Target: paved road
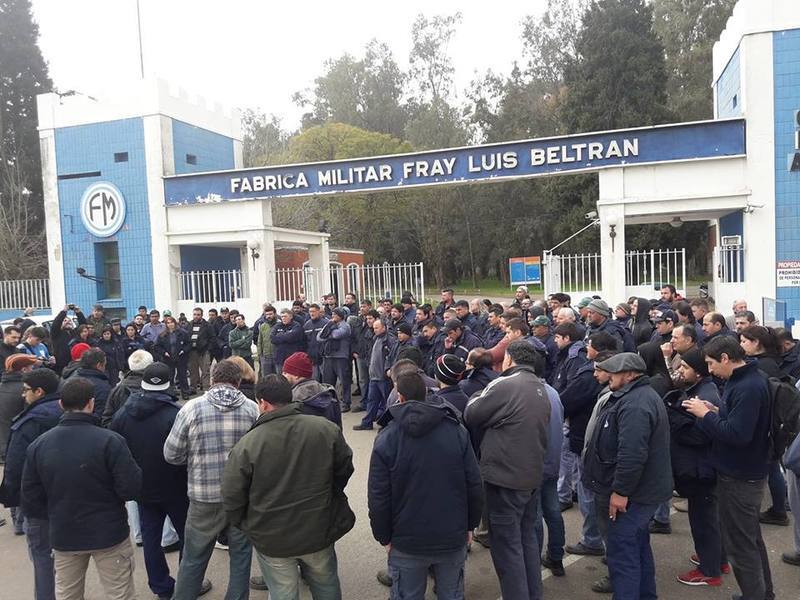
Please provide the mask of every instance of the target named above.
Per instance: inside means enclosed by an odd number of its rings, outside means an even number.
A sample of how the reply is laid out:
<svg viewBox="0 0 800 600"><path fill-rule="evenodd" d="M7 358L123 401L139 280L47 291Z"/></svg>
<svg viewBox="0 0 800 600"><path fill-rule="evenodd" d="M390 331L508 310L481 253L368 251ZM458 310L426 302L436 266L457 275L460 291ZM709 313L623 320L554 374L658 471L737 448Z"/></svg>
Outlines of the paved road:
<svg viewBox="0 0 800 600"><path fill-rule="evenodd" d="M340 576L345 600L386 600L389 591L376 581L375 574L378 569L385 568L385 552L371 537L366 508L366 481L369 458L374 432L355 432L350 429L357 421L357 415L349 414L345 416L345 434L355 453L355 473L347 490L357 521L355 528L337 544ZM675 582L676 575L692 567L687 558L693 552L686 514L679 513L673 516L673 535L653 536L653 544L657 566L659 597L664 600L728 600L737 589L733 575L726 576L722 588L691 588ZM15 537L10 526L0 527L0 600L19 600L32 598L32 569L27 556L24 537ZM547 571L544 585L546 598L586 600L594 598L611 598L590 592L589 586L605 572L599 558L568 557L567 576L563 578L550 577ZM778 600L794 600L800 597L800 568L788 566L781 562L780 553L791 548L792 539L791 528L765 526L764 533L770 557ZM473 600L498 600L500 593L488 550L476 545L468 559L466 577L466 596ZM224 551L215 550L208 573L215 587L205 598L209 600L222 600L227 579L227 557ZM147 586L141 549L136 550L136 579L140 599L152 598ZM576 542L580 527L580 516L576 508L564 513L568 542ZM103 596L94 568L89 569L86 600L102 600ZM266 599L266 592L251 592L252 599ZM176 568L177 554L170 554L169 559L172 568ZM311 598L306 589L302 598ZM429 588L428 598L434 598Z"/></svg>

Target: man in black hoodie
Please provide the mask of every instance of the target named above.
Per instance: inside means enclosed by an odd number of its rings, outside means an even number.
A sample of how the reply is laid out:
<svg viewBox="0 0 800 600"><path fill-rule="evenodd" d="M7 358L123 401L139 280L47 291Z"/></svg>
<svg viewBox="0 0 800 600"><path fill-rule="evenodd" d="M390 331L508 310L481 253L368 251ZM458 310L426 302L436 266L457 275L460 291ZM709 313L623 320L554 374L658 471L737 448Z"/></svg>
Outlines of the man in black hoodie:
<svg viewBox="0 0 800 600"><path fill-rule="evenodd" d="M161 544L164 522L168 515L183 545L184 529L189 502L187 495L187 469L185 465L171 465L165 461L162 448L179 410L176 397L170 393L171 381L171 369L164 363L157 362L148 365L141 374L140 391L132 394L113 417L110 428L124 437L135 460L142 470L142 490L138 500L144 556L150 590L161 600L169 600L173 595L175 582L170 573Z"/></svg>
<svg viewBox="0 0 800 600"><path fill-rule="evenodd" d="M419 373L406 373L397 378L398 403L388 409L392 418L376 438L370 463L368 494L370 522L375 539L387 549L390 568L393 572L393 597L422 598L426 593L428 570L432 569L438 597L447 598L463 597L463 569L472 529L478 525L482 511L483 497L479 470L469 437L452 408L444 403L426 400L427 389Z"/></svg>

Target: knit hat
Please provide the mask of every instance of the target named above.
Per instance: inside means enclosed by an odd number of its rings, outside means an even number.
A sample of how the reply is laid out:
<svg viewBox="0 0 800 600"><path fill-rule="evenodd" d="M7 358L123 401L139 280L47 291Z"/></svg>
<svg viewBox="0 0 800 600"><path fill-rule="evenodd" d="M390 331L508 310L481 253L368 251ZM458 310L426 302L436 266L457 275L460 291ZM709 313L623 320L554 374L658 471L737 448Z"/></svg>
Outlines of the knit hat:
<svg viewBox="0 0 800 600"><path fill-rule="evenodd" d="M625 303L618 303L620 304L616 305L615 310L619 309L623 311L626 315L631 315L631 309L629 304Z"/></svg>
<svg viewBox="0 0 800 600"><path fill-rule="evenodd" d="M592 303L593 299L593 298L589 297L585 297L581 299L577 305L577 309L582 309L587 307Z"/></svg>
<svg viewBox="0 0 800 600"><path fill-rule="evenodd" d="M708 376L709 372L701 350L697 348L692 348L692 349L681 355L681 360L694 370L699 376L704 377Z"/></svg>
<svg viewBox="0 0 800 600"><path fill-rule="evenodd" d="M90 349L90 345L86 343L80 342L82 343L77 343L71 348L70 355L72 360L76 361L80 359L84 353Z"/></svg>
<svg viewBox="0 0 800 600"><path fill-rule="evenodd" d="M146 350L140 349L133 352L128 359L128 365L131 370L137 372L141 372L145 370L145 368L152 364L154 361L152 354Z"/></svg>
<svg viewBox="0 0 800 600"><path fill-rule="evenodd" d="M20 371L26 367L35 365L38 361L36 357L32 355L20 353L13 354L6 358L5 365L5 371Z"/></svg>
<svg viewBox="0 0 800 600"><path fill-rule="evenodd" d="M307 379L312 377L313 366L309 357L305 352L295 352L287 358L283 364L283 373Z"/></svg>
<svg viewBox="0 0 800 600"><path fill-rule="evenodd" d="M412 334L412 329L410 325L406 322L399 323L396 328L397 332L398 333L403 333L403 334L411 336Z"/></svg>
<svg viewBox="0 0 800 600"><path fill-rule="evenodd" d="M141 389L145 391L163 391L170 388L172 371L166 364L159 362L155 362L145 368L142 376Z"/></svg>
<svg viewBox="0 0 800 600"><path fill-rule="evenodd" d="M607 317L611 317L611 311L608 305L604 300L600 299L592 299L586 307L589 311L597 313Z"/></svg>
<svg viewBox="0 0 800 600"><path fill-rule="evenodd" d="M624 352L615 355L602 362L595 363L595 367L603 371L610 373L617 373L629 371L639 372L643 373L647 371L647 367L642 357L636 353L628 352Z"/></svg>
<svg viewBox="0 0 800 600"><path fill-rule="evenodd" d="M466 369L464 361L454 354L443 354L436 360L435 369L435 376L438 381L448 385L456 385L461 379Z"/></svg>
<svg viewBox="0 0 800 600"><path fill-rule="evenodd" d="M546 326L550 326L550 321L547 317L542 315L537 317L531 322L531 326L533 327Z"/></svg>

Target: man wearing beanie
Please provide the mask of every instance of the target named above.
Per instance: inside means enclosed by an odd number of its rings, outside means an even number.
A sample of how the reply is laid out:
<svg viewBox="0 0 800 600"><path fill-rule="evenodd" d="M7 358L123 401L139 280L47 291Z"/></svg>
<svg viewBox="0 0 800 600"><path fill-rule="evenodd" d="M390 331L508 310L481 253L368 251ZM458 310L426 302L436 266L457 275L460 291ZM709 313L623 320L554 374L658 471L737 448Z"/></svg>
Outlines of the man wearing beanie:
<svg viewBox="0 0 800 600"><path fill-rule="evenodd" d="M711 460L711 439L697 425L697 419L678 406L681 399L698 397L719 407L720 399L716 386L711 379L702 352L696 348L683 353L678 369L680 376L679 381L683 389L671 392L664 398L667 404L671 433L671 446L670 451L676 490L687 499L690 528L696 553L691 559L698 567L678 576L678 581L688 585L721 586L721 574L731 572L722 548L716 492L716 473Z"/></svg>
<svg viewBox="0 0 800 600"><path fill-rule="evenodd" d="M587 312L587 322L588 326L586 332L585 339L587 339L592 335L601 331L605 331L618 339L619 349L624 352L635 352L636 348L631 331L612 319L612 313L607 303L601 299L592 299L586 308Z"/></svg>
<svg viewBox="0 0 800 600"><path fill-rule="evenodd" d="M463 415L468 399L468 398L458 385L464 375L466 368L464 361L460 358L452 354L446 354L439 357L435 364L435 377L438 383L439 389L436 394L437 397L449 403L457 409L460 415Z"/></svg>
<svg viewBox="0 0 800 600"><path fill-rule="evenodd" d="M302 404L304 413L324 417L341 427L341 412L334 387L328 384L321 383L313 378L313 365L309 356L304 352L295 352L284 361L282 375L291 383L292 401Z"/></svg>
<svg viewBox="0 0 800 600"><path fill-rule="evenodd" d="M101 417L101 424L105 427L109 426L114 415L123 405L130 395L141 391L141 385L143 370L154 362L152 354L145 350L135 350L127 360L129 370L120 382L111 390L103 413Z"/></svg>
<svg viewBox="0 0 800 600"><path fill-rule="evenodd" d="M70 350L71 361L63 368L61 375L63 381L65 381L77 371L81 366L80 361L83 354L92 348L89 344L83 342L75 343Z"/></svg>
<svg viewBox="0 0 800 600"><path fill-rule="evenodd" d="M395 329L396 331L397 341L390 350L389 361L389 367L393 366L398 359L398 355L403 348L415 346L415 342L412 336L412 326L405 322L401 322Z"/></svg>

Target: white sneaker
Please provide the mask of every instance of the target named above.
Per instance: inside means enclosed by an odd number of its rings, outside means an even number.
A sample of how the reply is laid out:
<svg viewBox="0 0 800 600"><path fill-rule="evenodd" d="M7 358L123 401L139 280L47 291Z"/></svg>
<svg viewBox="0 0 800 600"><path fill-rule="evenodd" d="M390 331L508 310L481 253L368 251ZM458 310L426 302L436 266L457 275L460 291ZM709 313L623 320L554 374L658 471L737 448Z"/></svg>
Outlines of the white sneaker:
<svg viewBox="0 0 800 600"><path fill-rule="evenodd" d="M215 544L215 548L218 549L222 550L227 551L229 550L229 546L221 544L221 543L217 541Z"/></svg>

